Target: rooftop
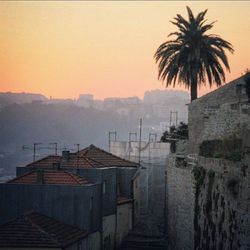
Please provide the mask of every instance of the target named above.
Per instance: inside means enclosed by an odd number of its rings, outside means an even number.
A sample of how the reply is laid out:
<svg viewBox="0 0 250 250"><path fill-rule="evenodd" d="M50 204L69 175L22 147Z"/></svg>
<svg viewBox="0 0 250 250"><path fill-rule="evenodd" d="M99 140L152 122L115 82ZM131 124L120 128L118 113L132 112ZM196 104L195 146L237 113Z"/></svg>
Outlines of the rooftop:
<svg viewBox="0 0 250 250"><path fill-rule="evenodd" d="M38 248L41 247L47 247L52 248L61 247L65 247L74 243L84 238L88 235L87 231L82 230L78 228L58 221L54 219L38 213L33 211L21 216L12 221L0 226L0 247L21 247L25 248L34 247Z"/></svg>
<svg viewBox="0 0 250 250"><path fill-rule="evenodd" d="M17 177L7 182L7 183L16 184L50 184L71 185L83 185L92 184L92 182L87 179L70 172L66 171L58 170L44 170L40 171L34 170Z"/></svg>
<svg viewBox="0 0 250 250"><path fill-rule="evenodd" d="M62 156L55 156L51 155L29 164L25 167L44 169L52 168L53 166L60 165L60 168L94 168L117 167L138 167L138 164L121 158L103 150L91 144L90 146L82 150L77 153L71 153L68 151L64 151Z"/></svg>
<svg viewBox="0 0 250 250"><path fill-rule="evenodd" d="M99 148L91 144L90 146L80 151L79 150L79 155L82 156L90 158L93 160L97 161L107 166L127 167L138 167L138 164L134 162L126 160L110 153Z"/></svg>

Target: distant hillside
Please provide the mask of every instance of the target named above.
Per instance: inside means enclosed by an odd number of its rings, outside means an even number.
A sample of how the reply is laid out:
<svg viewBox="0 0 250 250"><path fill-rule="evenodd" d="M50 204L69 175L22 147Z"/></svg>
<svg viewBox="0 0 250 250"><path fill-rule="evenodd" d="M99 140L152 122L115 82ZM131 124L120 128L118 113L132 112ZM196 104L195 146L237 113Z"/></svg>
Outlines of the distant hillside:
<svg viewBox="0 0 250 250"><path fill-rule="evenodd" d="M185 104L188 103L188 94L181 91L158 91L158 90L145 93L144 100L139 102L128 99L120 106L115 103L113 108L105 109L100 110L94 107L86 107L78 106L74 101L68 102L63 100L59 103L52 103L44 96L37 94L20 94L4 93L0 94L0 98L7 100L5 104L0 110L0 175L15 174L15 166L30 162L33 158L33 143L38 142L43 144L38 146L37 158L54 153L53 147L49 143L58 142L59 152L66 148L76 152L77 148L76 144L79 143L81 148L94 144L108 150L108 131L117 131L117 140L128 140L128 132L139 132L139 119L143 117L143 133L142 138L147 141L150 132L157 133L158 140L168 125L170 111L178 111L178 122L182 121L187 122L187 108ZM22 150L23 145L29 146L29 149Z"/></svg>
<svg viewBox="0 0 250 250"><path fill-rule="evenodd" d="M179 90L169 90L165 89L167 90L156 90L146 91L144 95L143 102L145 103L156 104L167 104L165 103L171 104L169 103L177 104L188 103L190 98L188 92Z"/></svg>

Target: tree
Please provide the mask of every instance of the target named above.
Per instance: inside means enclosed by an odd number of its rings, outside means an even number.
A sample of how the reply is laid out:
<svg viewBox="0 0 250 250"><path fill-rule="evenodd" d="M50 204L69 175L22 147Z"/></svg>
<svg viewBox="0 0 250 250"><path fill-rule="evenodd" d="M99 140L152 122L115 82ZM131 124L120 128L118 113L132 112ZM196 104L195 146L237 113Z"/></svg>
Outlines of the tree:
<svg viewBox="0 0 250 250"><path fill-rule="evenodd" d="M170 127L170 131L169 132L166 130L161 137L161 142L169 142L170 144L170 150L173 154L176 150L176 140L187 140L188 138L188 125L183 122L179 122L181 123L176 128L174 125Z"/></svg>
<svg viewBox="0 0 250 250"><path fill-rule="evenodd" d="M166 87L172 84L175 88L176 81L179 85L184 84L187 89L191 89L191 102L197 98L197 86L205 83L207 78L210 88L214 83L218 86L222 86L222 82L225 82L225 75L222 63L229 72L230 70L225 50L229 50L232 54L234 51L230 43L216 35L211 34L207 36L206 32L212 28L214 23L206 24L204 17L208 10L201 12L195 17L189 7L187 7L188 16L188 20L184 19L181 15L178 14L171 23L178 27L178 32L170 33L169 36L176 36L176 39L167 41L160 45L155 54L154 57L158 66L158 79L166 82Z"/></svg>

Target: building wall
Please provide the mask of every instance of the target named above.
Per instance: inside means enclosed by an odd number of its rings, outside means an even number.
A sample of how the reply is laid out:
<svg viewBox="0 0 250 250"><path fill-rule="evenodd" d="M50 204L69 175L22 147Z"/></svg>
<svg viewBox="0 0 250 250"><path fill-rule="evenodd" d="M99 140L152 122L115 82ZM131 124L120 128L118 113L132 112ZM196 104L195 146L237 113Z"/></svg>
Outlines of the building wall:
<svg viewBox="0 0 250 250"><path fill-rule="evenodd" d="M217 132L212 134L218 133L223 134L223 128L226 132L227 123L229 123L228 126L231 127L236 128L237 121L230 119L230 115L234 115L234 112L228 108L224 107L225 110L222 109L220 113L216 116L220 120L218 124L210 124L216 121L212 118L214 117L208 118L207 117L216 115L221 105L228 103L229 105L237 103L241 101L247 100L246 94L244 92L244 87L242 87L240 93L237 84L244 84L244 78L242 77L231 82L216 90L209 93L202 97L195 100L189 104L188 122L189 128L189 153L197 153L199 145L203 141L204 128L210 125L212 130ZM220 126L218 125L220 122ZM222 113L225 112L225 114Z"/></svg>
<svg viewBox="0 0 250 250"><path fill-rule="evenodd" d="M0 206L0 224L2 224L21 215L25 212L32 210L34 210L68 224L73 225L91 232L95 232L101 228L101 188L100 184L85 186L48 185L34 185L12 184L0 184L0 195L1 199ZM91 197L93 197L93 205L91 210L90 207Z"/></svg>
<svg viewBox="0 0 250 250"><path fill-rule="evenodd" d="M122 196L131 197L132 199L133 189L132 185L132 180L138 168L120 167L118 168L117 169L117 182L119 194L118 195Z"/></svg>
<svg viewBox="0 0 250 250"><path fill-rule="evenodd" d="M117 223L116 242L116 247L119 247L122 241L128 234L128 233L132 228L132 204L131 202L129 203L117 205Z"/></svg>
<svg viewBox="0 0 250 250"><path fill-rule="evenodd" d="M91 234L90 234L85 238L77 243L71 245L64 249L67 250L80 250L78 249L87 250L100 250L101 248L101 239L100 232L95 232ZM82 248L79 248L80 247Z"/></svg>
<svg viewBox="0 0 250 250"><path fill-rule="evenodd" d="M108 168L86 168L84 169L82 168L78 170L74 168L68 168L67 170L75 173L83 177L87 178L95 183L101 184L105 181L106 185L105 192L106 193L102 195L102 211L103 215L115 214L116 208L117 186L117 169L114 167L110 167ZM130 184L126 184L125 180L127 180L127 176L129 177L134 170L125 174L126 170L121 170L124 172L121 178L124 188L123 188L125 191L125 186L127 186L126 192L129 193L131 189ZM16 168L17 172L17 176L18 176L25 173L26 172L30 171L31 169L27 167L18 167Z"/></svg>
<svg viewBox="0 0 250 250"><path fill-rule="evenodd" d="M133 206L133 227L137 225L140 221L140 185L140 175L139 170L134 177L133 180L133 197L134 201Z"/></svg>
<svg viewBox="0 0 250 250"><path fill-rule="evenodd" d="M230 250L237 249L241 250L250 249L250 172L246 165L241 162L234 162L222 159L209 158L199 157L198 166L204 168L206 171L206 175L199 193L198 194L198 211L197 217L199 226L195 230L196 234L195 243L195 249L204 249L205 245L209 249L221 249Z"/></svg>
<svg viewBox="0 0 250 250"><path fill-rule="evenodd" d="M111 214L113 215L104 216L102 219L102 233L103 233L102 237L103 250L109 250L114 249L115 245L115 241L116 223L116 214Z"/></svg>
<svg viewBox="0 0 250 250"><path fill-rule="evenodd" d="M195 193L195 189L193 183L192 167L185 168L181 168L176 166L174 157L169 157L167 164L166 183L166 198L167 210L166 209L167 216L167 236L169 245L169 249L176 249L189 250L194 249L194 215Z"/></svg>
<svg viewBox="0 0 250 250"><path fill-rule="evenodd" d="M141 167L139 171L139 182L140 194L138 195L139 201L135 200L135 204L138 202L140 208L140 212L138 220L135 218L138 227L150 233L155 234L162 233L164 232L165 212L165 181L166 159L169 152L169 143L149 142L145 142L144 140L141 144ZM111 154L112 153L126 159L136 162L138 162L139 148L139 142L124 142L112 141L110 145Z"/></svg>
<svg viewBox="0 0 250 250"><path fill-rule="evenodd" d="M90 234L87 239L87 243L86 245L88 246L84 247L83 246L83 250L85 249L88 250L100 250L101 248L101 236L100 232L96 232L91 234Z"/></svg>

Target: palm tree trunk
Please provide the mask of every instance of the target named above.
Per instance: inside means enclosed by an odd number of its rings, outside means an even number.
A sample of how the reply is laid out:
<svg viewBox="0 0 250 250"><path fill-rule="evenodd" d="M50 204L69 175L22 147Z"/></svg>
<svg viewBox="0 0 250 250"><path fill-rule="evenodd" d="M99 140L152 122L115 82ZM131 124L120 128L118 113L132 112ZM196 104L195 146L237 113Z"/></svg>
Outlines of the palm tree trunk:
<svg viewBox="0 0 250 250"><path fill-rule="evenodd" d="M196 99L197 99L197 79L196 79L192 81L191 86L191 102Z"/></svg>

